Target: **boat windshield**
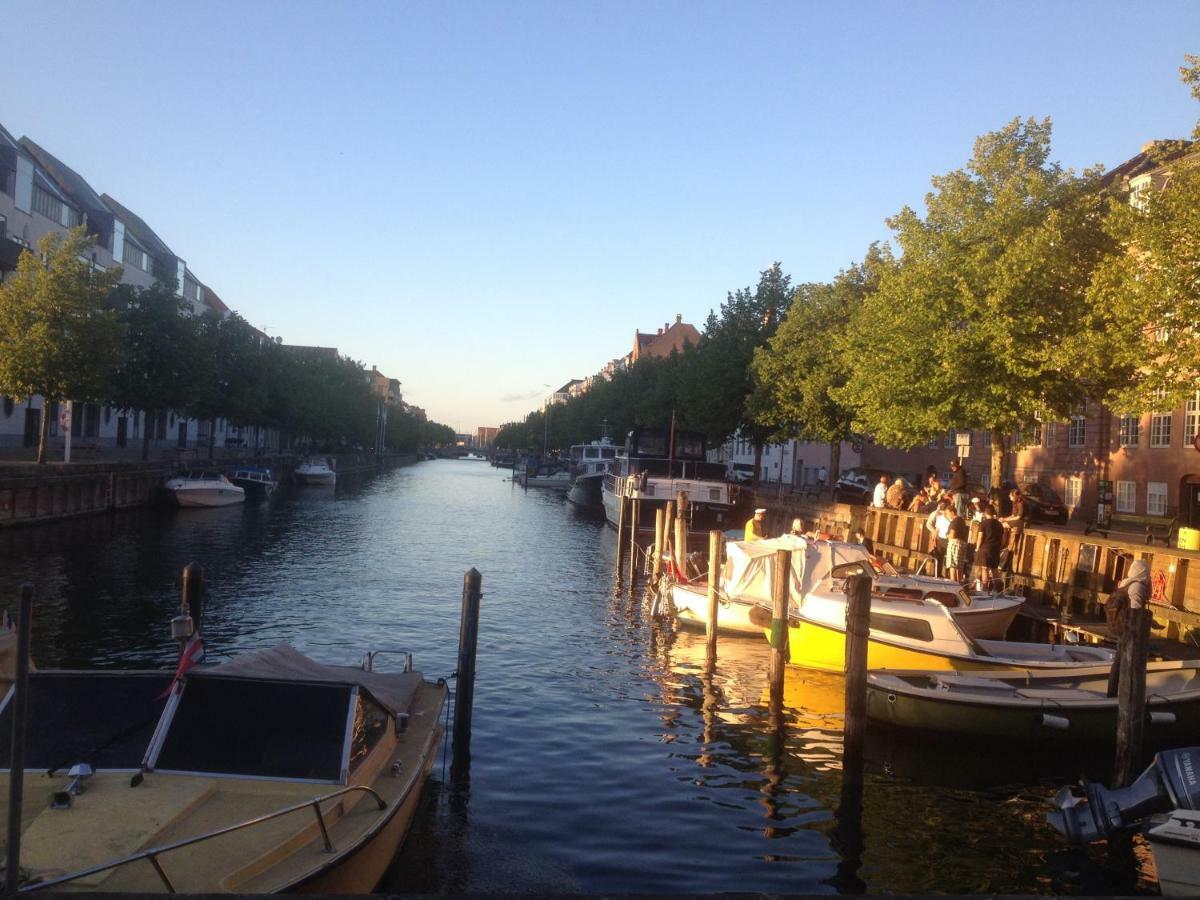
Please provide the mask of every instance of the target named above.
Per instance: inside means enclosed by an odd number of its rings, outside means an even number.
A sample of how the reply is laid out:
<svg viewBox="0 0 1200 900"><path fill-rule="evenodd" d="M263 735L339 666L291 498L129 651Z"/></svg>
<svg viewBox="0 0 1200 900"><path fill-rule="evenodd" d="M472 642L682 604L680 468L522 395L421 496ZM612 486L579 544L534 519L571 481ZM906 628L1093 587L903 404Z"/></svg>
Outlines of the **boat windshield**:
<svg viewBox="0 0 1200 900"><path fill-rule="evenodd" d="M139 769L165 703L164 693L170 682L171 673L31 672L29 718L26 745L26 766L31 769L68 768L77 763L88 763L95 769ZM11 690L0 713L0 768L10 768L13 704Z"/></svg>
<svg viewBox="0 0 1200 900"><path fill-rule="evenodd" d="M342 781L347 750L346 742L350 705L356 692L352 685L273 681L193 675L188 678L153 767L161 770L337 782Z"/></svg>

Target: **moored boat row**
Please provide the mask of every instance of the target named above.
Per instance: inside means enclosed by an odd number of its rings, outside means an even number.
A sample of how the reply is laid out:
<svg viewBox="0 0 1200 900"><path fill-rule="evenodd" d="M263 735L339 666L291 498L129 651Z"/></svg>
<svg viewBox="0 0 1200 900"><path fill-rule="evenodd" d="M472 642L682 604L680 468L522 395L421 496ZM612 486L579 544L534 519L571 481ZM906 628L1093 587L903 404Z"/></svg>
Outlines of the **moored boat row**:
<svg viewBox="0 0 1200 900"><path fill-rule="evenodd" d="M248 497L267 498L275 492L279 484L270 468L258 466L242 466L228 475L216 469L202 469L190 470L167 480L163 485L175 503L181 507L221 507L243 503ZM293 472L293 478L299 484L330 486L336 484L336 473L329 460L312 457L301 462Z"/></svg>

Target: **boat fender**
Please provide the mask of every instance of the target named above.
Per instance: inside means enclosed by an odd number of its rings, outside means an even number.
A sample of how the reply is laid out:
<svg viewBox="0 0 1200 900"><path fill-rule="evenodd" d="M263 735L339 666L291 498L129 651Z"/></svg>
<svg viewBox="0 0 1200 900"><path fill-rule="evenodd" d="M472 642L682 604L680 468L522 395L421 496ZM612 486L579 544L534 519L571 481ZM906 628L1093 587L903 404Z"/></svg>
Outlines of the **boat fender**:
<svg viewBox="0 0 1200 900"><path fill-rule="evenodd" d="M1150 711L1148 714L1148 722L1152 725L1167 726L1176 724L1176 714L1169 711Z"/></svg>
<svg viewBox="0 0 1200 900"><path fill-rule="evenodd" d="M893 693L889 693L887 696L888 703L893 704L897 701L897 695Z"/></svg>
<svg viewBox="0 0 1200 900"><path fill-rule="evenodd" d="M1059 716L1047 713L1041 713L1040 723L1042 727L1054 730L1068 730L1070 726L1070 720L1064 716Z"/></svg>

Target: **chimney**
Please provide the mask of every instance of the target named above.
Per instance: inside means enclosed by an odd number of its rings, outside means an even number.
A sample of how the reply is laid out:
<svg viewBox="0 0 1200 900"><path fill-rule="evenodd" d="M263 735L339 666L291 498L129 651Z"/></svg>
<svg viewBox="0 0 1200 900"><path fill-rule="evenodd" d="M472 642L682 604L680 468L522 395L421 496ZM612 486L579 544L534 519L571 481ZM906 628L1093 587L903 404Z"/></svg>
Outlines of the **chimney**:
<svg viewBox="0 0 1200 900"><path fill-rule="evenodd" d="M657 330L657 335L661 336L664 332L664 328L660 326Z"/></svg>
<svg viewBox="0 0 1200 900"><path fill-rule="evenodd" d="M682 315L677 313L676 318L676 324L681 324L682 322Z"/></svg>

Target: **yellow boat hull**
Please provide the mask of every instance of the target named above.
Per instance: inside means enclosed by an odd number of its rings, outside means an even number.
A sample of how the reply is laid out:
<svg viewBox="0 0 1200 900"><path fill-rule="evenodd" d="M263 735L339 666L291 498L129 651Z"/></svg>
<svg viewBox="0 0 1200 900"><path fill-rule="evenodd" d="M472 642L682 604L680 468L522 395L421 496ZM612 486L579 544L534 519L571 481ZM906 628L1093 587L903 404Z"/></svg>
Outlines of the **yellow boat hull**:
<svg viewBox="0 0 1200 900"><path fill-rule="evenodd" d="M950 671L991 670L1020 670L1024 667L993 658L974 658L967 656L954 656L883 641L872 636L868 641L868 669L912 669ZM843 673L845 669L845 634L843 630L806 620L788 619L789 664L814 670ZM765 632L769 642L771 636L769 628Z"/></svg>

